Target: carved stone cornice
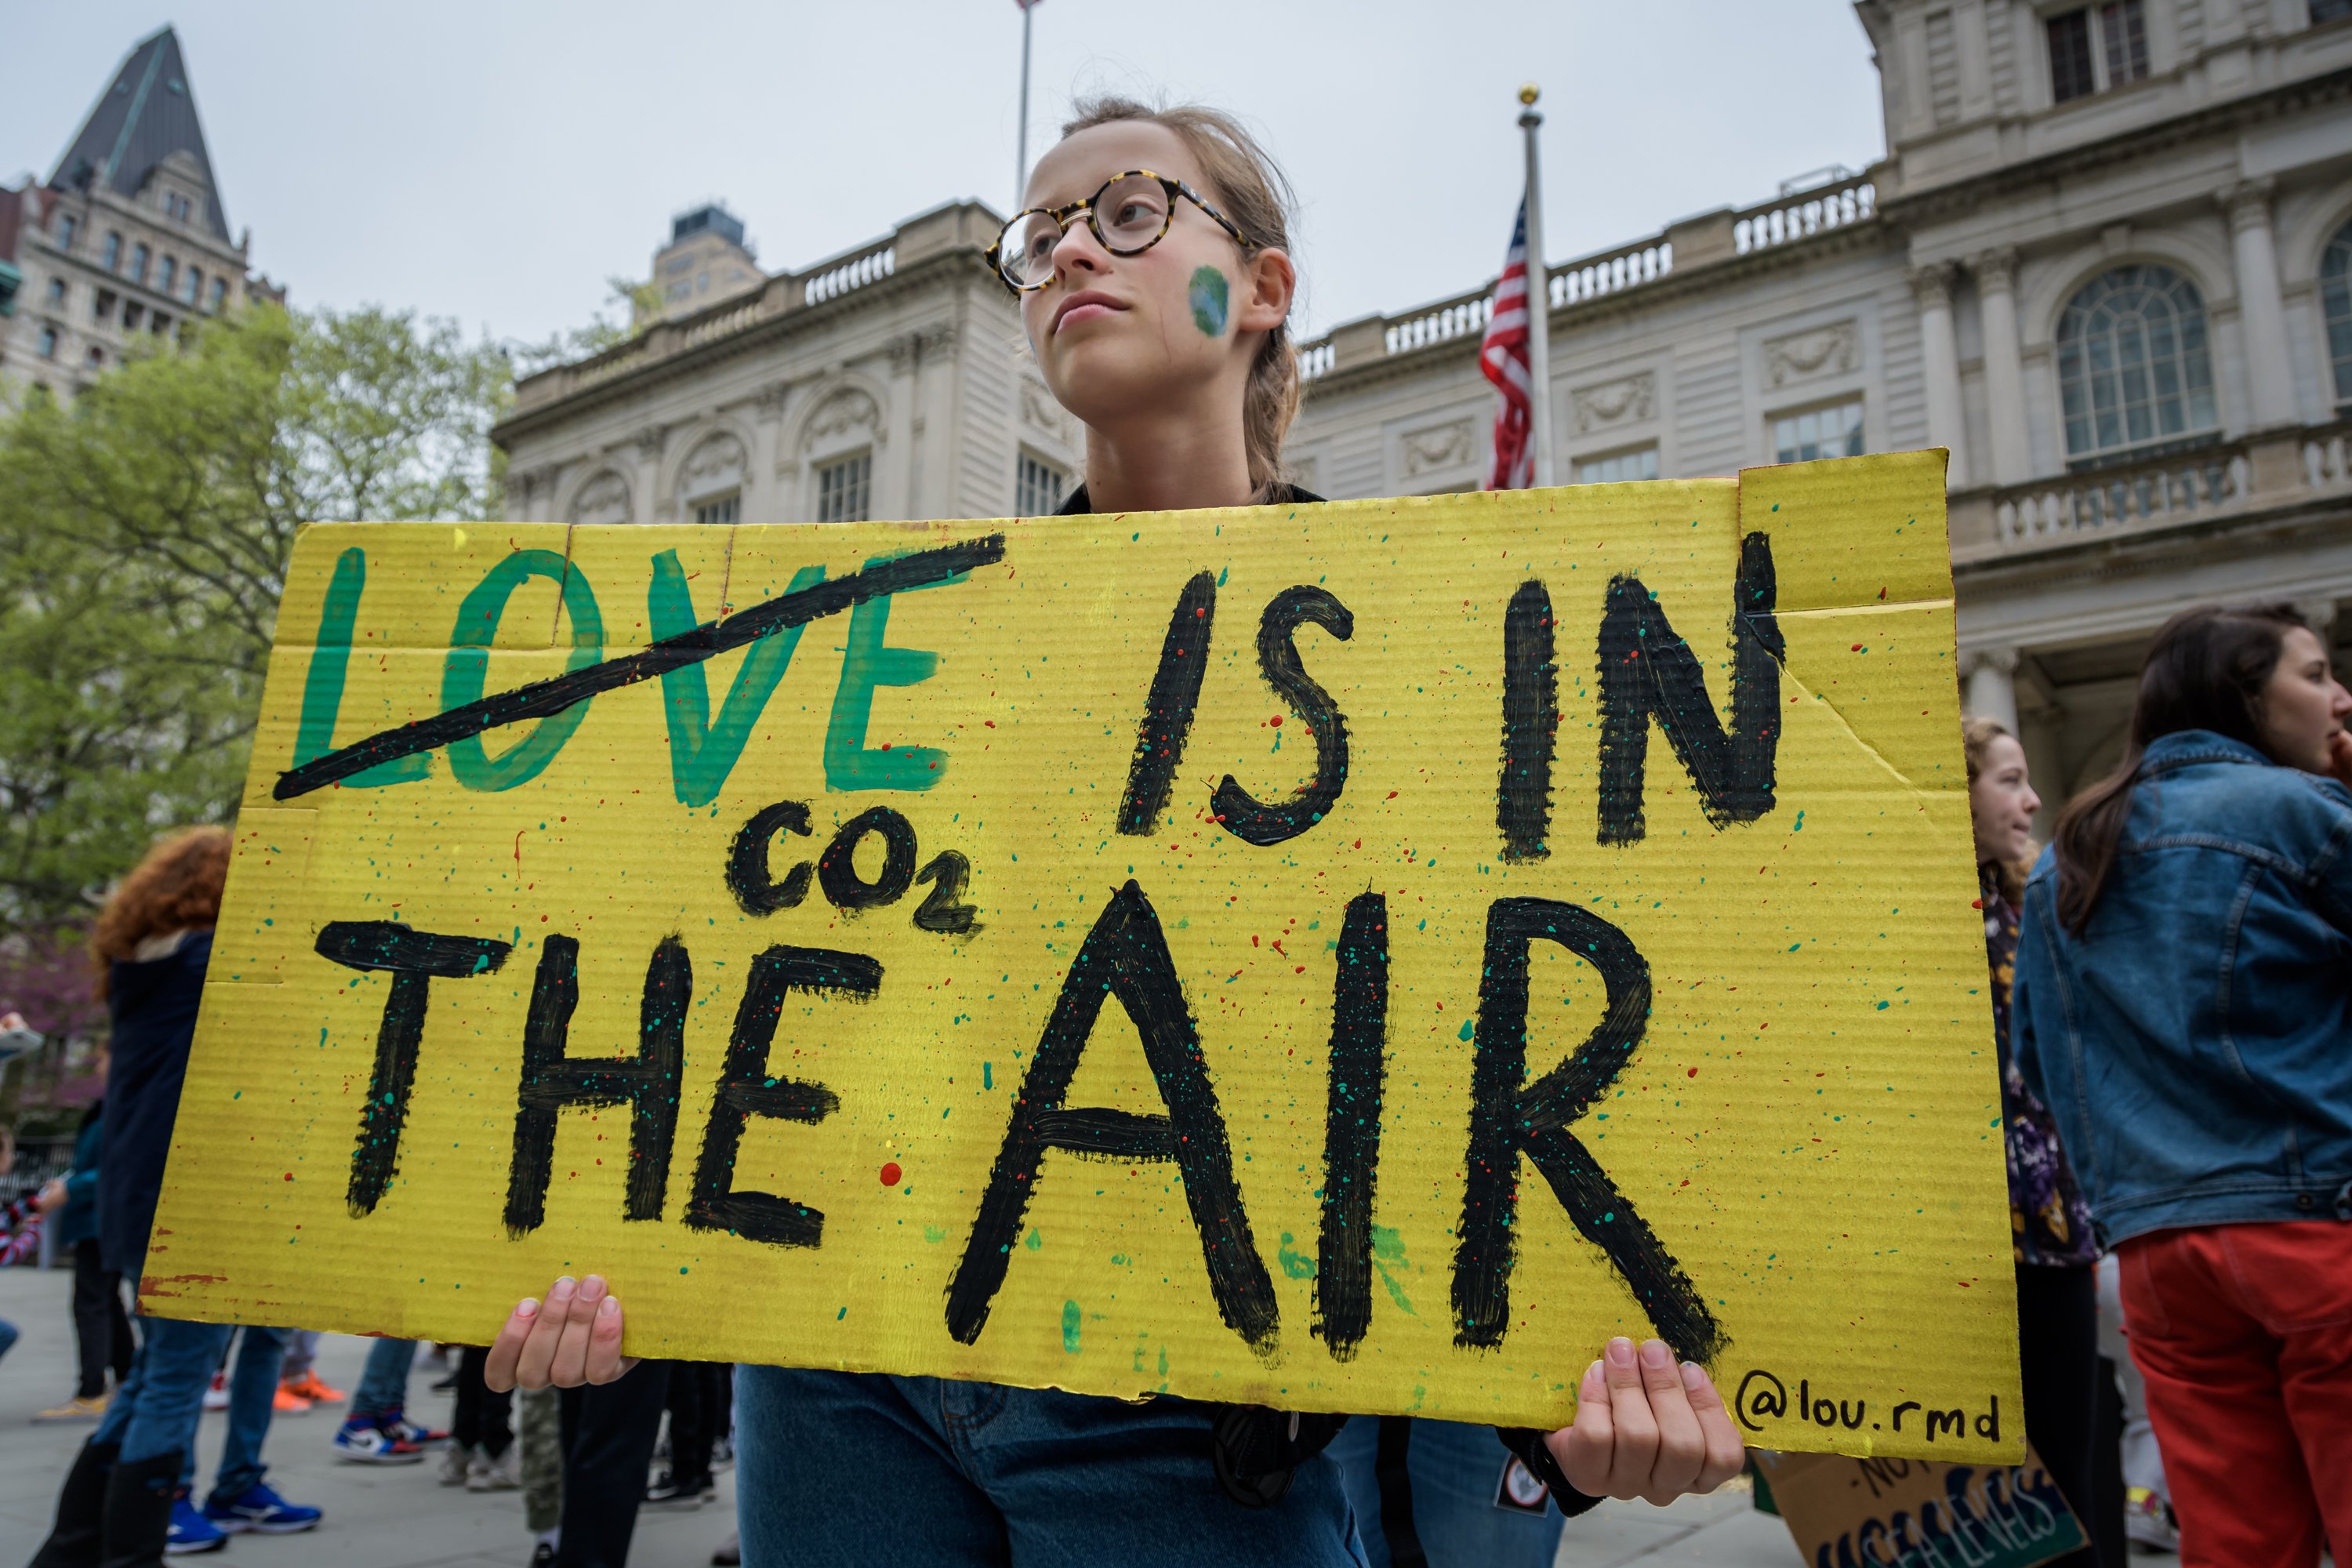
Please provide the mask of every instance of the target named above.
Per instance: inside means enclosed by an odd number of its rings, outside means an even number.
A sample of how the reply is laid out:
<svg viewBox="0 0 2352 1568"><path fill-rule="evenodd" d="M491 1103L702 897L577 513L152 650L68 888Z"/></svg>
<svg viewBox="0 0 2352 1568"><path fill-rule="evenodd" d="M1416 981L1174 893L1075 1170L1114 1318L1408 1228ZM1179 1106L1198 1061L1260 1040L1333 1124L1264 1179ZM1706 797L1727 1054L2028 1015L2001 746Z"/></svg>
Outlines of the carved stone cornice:
<svg viewBox="0 0 2352 1568"><path fill-rule="evenodd" d="M656 422L644 427L632 438L641 459L649 463L658 461L666 447L670 428L667 424Z"/></svg>

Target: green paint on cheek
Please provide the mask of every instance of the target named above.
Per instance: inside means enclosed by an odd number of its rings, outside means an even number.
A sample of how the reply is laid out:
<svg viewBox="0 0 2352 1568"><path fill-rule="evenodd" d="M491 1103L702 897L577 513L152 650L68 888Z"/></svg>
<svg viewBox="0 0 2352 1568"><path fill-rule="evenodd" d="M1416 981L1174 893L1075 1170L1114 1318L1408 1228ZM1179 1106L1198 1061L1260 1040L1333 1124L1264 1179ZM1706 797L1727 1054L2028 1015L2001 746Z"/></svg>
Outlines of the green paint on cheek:
<svg viewBox="0 0 2352 1568"><path fill-rule="evenodd" d="M1194 272L1190 281L1189 300L1193 321L1201 331L1213 338L1222 335L1228 319L1229 288L1225 277L1214 268L1203 265Z"/></svg>

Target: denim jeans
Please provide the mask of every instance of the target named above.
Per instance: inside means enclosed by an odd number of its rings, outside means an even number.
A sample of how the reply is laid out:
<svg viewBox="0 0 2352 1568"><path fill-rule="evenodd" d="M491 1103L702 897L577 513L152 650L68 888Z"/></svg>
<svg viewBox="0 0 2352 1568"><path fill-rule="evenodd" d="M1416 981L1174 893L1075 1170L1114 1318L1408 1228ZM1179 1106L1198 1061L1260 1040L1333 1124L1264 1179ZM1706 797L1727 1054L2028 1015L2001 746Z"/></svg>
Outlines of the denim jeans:
<svg viewBox="0 0 2352 1568"><path fill-rule="evenodd" d="M234 1500L262 1479L266 1468L258 1458L271 1424L287 1330L245 1326L230 1373L226 1438L215 1485L215 1496ZM196 1455L192 1442L184 1457L181 1484L193 1491L196 1471Z"/></svg>
<svg viewBox="0 0 2352 1568"><path fill-rule="evenodd" d="M408 1381L418 1342L413 1340L378 1339L372 1347L358 1387L352 1396L349 1412L351 1421L404 1411Z"/></svg>
<svg viewBox="0 0 2352 1568"><path fill-rule="evenodd" d="M127 1464L174 1452L192 1462L204 1395L234 1327L142 1315L138 1346L129 1376L116 1391L90 1442L120 1445L119 1461Z"/></svg>
<svg viewBox="0 0 2352 1568"><path fill-rule="evenodd" d="M0 1356L4 1358L19 1336L19 1331L14 1324L6 1320L0 1318Z"/></svg>
<svg viewBox="0 0 2352 1568"><path fill-rule="evenodd" d="M744 1562L754 1568L881 1563L967 1568L1138 1568L1182 1563L1188 1568L1365 1568L1338 1467L1320 1456L1301 1467L1285 1500L1269 1509L1247 1510L1223 1493L1211 1464L1213 1407L1167 1395L1138 1403L968 1382L745 1365L738 1373L738 1507Z"/></svg>
<svg viewBox="0 0 2352 1568"><path fill-rule="evenodd" d="M1414 1531L1430 1568L1546 1568L1552 1563L1565 1521L1556 1503L1547 1499L1541 1514L1500 1505L1506 1467L1515 1462L1490 1427L1414 1418L1405 1456ZM1340 1469L1371 1568L1389 1568L1393 1555L1382 1528L1380 1482L1375 1469L1381 1426L1377 1417L1359 1416L1349 1421L1326 1452Z"/></svg>

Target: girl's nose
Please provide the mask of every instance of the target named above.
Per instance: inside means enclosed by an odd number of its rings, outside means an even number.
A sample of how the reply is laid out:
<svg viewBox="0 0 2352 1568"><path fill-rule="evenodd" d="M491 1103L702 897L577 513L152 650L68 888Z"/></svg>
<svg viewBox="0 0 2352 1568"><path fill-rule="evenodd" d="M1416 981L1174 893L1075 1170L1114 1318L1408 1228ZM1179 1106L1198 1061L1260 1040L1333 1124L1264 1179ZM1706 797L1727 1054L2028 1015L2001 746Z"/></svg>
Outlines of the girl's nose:
<svg viewBox="0 0 2352 1568"><path fill-rule="evenodd" d="M1056 271L1066 270L1075 266L1083 265L1087 270L1098 270L1106 257L1085 218L1081 216L1073 221L1064 231L1051 254Z"/></svg>

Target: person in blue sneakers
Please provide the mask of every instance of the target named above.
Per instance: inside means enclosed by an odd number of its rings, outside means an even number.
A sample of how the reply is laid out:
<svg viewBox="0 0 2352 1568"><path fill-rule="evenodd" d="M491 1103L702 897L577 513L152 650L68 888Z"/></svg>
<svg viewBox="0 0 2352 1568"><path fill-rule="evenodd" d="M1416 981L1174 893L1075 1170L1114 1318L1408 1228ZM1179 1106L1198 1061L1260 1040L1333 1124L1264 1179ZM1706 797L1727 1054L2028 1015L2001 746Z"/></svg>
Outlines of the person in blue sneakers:
<svg viewBox="0 0 2352 1568"><path fill-rule="evenodd" d="M226 829L205 826L163 837L116 889L97 920L92 944L112 1026L106 1148L98 1197L102 1266L134 1280L142 1268L179 1102L231 848ZM33 1559L32 1568L160 1568L164 1553L218 1550L228 1531L191 1504L184 1489L206 1388L234 1331L231 1325L193 1322L145 1311L132 1367L62 1483L52 1530ZM242 1529L308 1529L319 1523L319 1512L286 1504L265 1482L258 1450L266 1419L233 1444L213 1501ZM251 1354L268 1363L260 1397L265 1417L281 1348L274 1339Z"/></svg>
<svg viewBox="0 0 2352 1568"><path fill-rule="evenodd" d="M406 1390L418 1343L414 1340L379 1339L373 1346L347 1417L331 1440L338 1458L349 1462L373 1464L405 1464L422 1461L426 1449L447 1442L447 1431L420 1427L407 1421L404 1413Z"/></svg>

